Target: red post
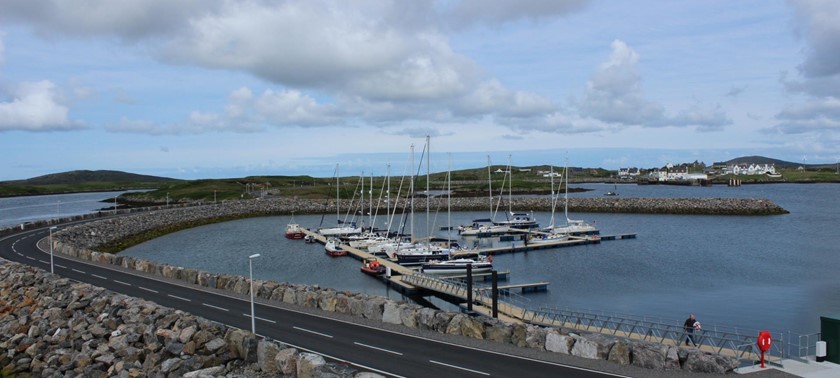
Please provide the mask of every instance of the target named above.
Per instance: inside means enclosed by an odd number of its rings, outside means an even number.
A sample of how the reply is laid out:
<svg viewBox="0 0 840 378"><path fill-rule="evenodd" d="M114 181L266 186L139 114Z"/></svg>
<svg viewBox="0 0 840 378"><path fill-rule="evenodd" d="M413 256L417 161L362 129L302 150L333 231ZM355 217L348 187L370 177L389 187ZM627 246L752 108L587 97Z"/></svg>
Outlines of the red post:
<svg viewBox="0 0 840 378"><path fill-rule="evenodd" d="M765 368L765 352L769 350L772 344L772 339L771 335L769 331L760 331L757 342L757 344L761 352L761 368Z"/></svg>

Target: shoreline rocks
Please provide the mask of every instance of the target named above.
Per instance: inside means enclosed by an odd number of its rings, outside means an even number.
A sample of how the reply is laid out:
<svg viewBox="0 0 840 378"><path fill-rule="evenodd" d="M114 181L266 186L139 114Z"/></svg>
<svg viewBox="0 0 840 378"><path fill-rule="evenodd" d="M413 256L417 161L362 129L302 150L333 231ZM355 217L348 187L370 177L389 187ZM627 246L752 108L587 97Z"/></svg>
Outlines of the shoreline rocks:
<svg viewBox="0 0 840 378"><path fill-rule="evenodd" d="M0 343L0 347L6 352L0 355L0 366L4 374L52 377L74 376L97 377L137 377L141 376L176 377L255 376L250 372L271 374L282 372L285 376L316 377L332 374L336 377L354 377L359 372L346 366L325 362L320 356L303 353L283 344L259 339L248 331L235 329L180 311L83 283L77 283L34 268L0 259Z"/></svg>

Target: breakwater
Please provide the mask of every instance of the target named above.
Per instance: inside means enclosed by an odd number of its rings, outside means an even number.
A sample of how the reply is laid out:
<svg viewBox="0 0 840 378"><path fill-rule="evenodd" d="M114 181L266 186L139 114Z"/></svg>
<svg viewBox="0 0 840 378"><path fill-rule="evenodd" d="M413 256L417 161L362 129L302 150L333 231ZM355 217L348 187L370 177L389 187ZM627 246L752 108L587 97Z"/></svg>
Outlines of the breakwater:
<svg viewBox="0 0 840 378"><path fill-rule="evenodd" d="M0 347L7 352L0 355L1 374L53 377L77 376L92 377L181 377L258 376L262 373L271 376L314 377L379 377L375 374L359 375L357 371L344 365L328 363L319 355L301 352L284 344L260 339L250 332L229 327L148 301L119 294L87 284L74 282L31 267L0 259Z"/></svg>
<svg viewBox="0 0 840 378"><path fill-rule="evenodd" d="M254 297L267 301L273 301L352 316L371 321L378 321L410 328L506 344L543 351L610 361L619 364L662 370L681 370L695 372L726 373L739 365L736 359L709 353L701 350L595 334L588 334L569 329L523 324L508 324L493 318L442 311L378 296L348 292L318 286L259 280L254 280ZM175 221L181 209L114 219L102 220L61 230L54 237L53 249L59 253L103 264L112 264L124 268L182 281L188 284L229 291L243 297L249 294L249 282L247 278L236 275L213 273L114 254L100 252L85 246L105 242L114 237L131 233L131 227L150 227L156 224Z"/></svg>
<svg viewBox="0 0 840 378"><path fill-rule="evenodd" d="M65 240L72 239L74 245L84 248L96 248L101 251L116 252L167 233L205 224L256 216L284 215L293 213L306 214L330 213L335 211L335 201L300 200L289 198L275 198L271 199L232 201L221 203L180 207L134 213L123 217L101 220L77 227L68 228L61 236ZM788 212L768 199L718 198L576 198L569 200L569 211L579 212L681 214L720 215L772 215ZM551 211L549 197L514 198L514 207L524 211ZM484 211L487 206L487 198L458 198L451 201L452 211ZM429 207L434 211L444 211L447 207L446 199L432 198ZM414 201L417 212L425 209L425 200ZM500 208L507 208L506 202L502 201ZM398 208L403 204L397 203Z"/></svg>

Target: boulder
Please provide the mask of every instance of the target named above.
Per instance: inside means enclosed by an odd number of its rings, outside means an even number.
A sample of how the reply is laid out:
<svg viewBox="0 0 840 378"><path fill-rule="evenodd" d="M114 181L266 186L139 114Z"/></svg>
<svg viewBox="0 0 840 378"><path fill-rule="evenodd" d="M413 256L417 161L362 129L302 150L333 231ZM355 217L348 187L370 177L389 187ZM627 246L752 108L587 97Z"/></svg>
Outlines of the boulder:
<svg viewBox="0 0 840 378"><path fill-rule="evenodd" d="M286 348L278 351L275 357L275 364L278 370L278 372L284 376L293 376L297 371L297 363L298 353L297 349L293 348Z"/></svg>
<svg viewBox="0 0 840 378"><path fill-rule="evenodd" d="M681 368L680 361L678 353L679 347L677 346L670 346L667 351L665 355L665 361L664 366L665 370L678 370Z"/></svg>
<svg viewBox="0 0 840 378"><path fill-rule="evenodd" d="M632 365L649 369L663 370L665 366L665 356L669 347L660 344L636 343L631 346Z"/></svg>
<svg viewBox="0 0 840 378"><path fill-rule="evenodd" d="M278 366L275 360L280 348L276 343L268 341L262 340L258 342L257 353L257 361L262 371L269 374L277 373L278 369Z"/></svg>
<svg viewBox="0 0 840 378"><path fill-rule="evenodd" d="M283 294L283 299L281 300L285 303L294 304L296 303L296 296L297 298L296 292L293 288L289 287L290 288L286 288Z"/></svg>
<svg viewBox="0 0 840 378"><path fill-rule="evenodd" d="M543 350L545 346L545 343L547 331L544 327L529 325L526 329L526 337L525 341L528 348Z"/></svg>
<svg viewBox="0 0 840 378"><path fill-rule="evenodd" d="M484 324L479 320L470 316L466 316L461 319L460 326L460 334L471 338L484 340Z"/></svg>
<svg viewBox="0 0 840 378"><path fill-rule="evenodd" d="M631 362L631 350L627 343L622 340L618 340L613 346L610 350L607 360L621 365L629 365Z"/></svg>
<svg viewBox="0 0 840 378"><path fill-rule="evenodd" d="M237 357L247 362L256 362L257 356L256 357L257 340L255 336L248 331L237 329L229 329L225 335L225 342L229 350Z"/></svg>
<svg viewBox="0 0 840 378"><path fill-rule="evenodd" d="M687 357L683 366L683 369L691 372L704 373L723 374L731 372L739 366L737 359L706 353L699 350L689 350Z"/></svg>
<svg viewBox="0 0 840 378"><path fill-rule="evenodd" d="M598 344L595 342L590 340L585 337L577 335L573 335L574 340L575 340L570 354L579 357L590 359L598 359Z"/></svg>
<svg viewBox="0 0 840 378"><path fill-rule="evenodd" d="M335 312L336 298L336 292L333 290L321 290L318 296L318 307L325 311L331 312Z"/></svg>
<svg viewBox="0 0 840 378"><path fill-rule="evenodd" d="M550 330L546 335L546 340L545 349L548 351L564 354L570 354L575 343L575 338L567 335L562 334L556 330Z"/></svg>
<svg viewBox="0 0 840 378"><path fill-rule="evenodd" d="M320 376L319 373L320 371L326 363L323 357L319 355L310 353L300 353L297 363L297 378L315 378Z"/></svg>
<svg viewBox="0 0 840 378"><path fill-rule="evenodd" d="M198 378L213 377L218 375L224 371L225 366L214 366L210 367L185 373L182 378Z"/></svg>
<svg viewBox="0 0 840 378"><path fill-rule="evenodd" d="M382 322L394 324L401 324L402 322L400 316L399 303L389 300L384 303L384 308L382 314Z"/></svg>
<svg viewBox="0 0 840 378"><path fill-rule="evenodd" d="M383 317L385 304L389 301L382 297L377 296L372 298L364 303L364 317L371 320L382 321Z"/></svg>
<svg viewBox="0 0 840 378"><path fill-rule="evenodd" d="M417 328L418 322L418 311L423 307L421 306L406 303L399 306L400 318L400 322L404 325L410 328Z"/></svg>

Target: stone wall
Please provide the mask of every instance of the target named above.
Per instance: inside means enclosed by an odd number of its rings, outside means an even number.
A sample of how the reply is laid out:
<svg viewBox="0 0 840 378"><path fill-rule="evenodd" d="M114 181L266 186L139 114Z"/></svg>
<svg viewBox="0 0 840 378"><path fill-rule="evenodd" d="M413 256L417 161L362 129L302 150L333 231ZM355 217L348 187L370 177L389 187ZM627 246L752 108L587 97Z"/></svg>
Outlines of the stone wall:
<svg viewBox="0 0 840 378"><path fill-rule="evenodd" d="M608 360L619 364L630 365L660 370L682 370L694 372L717 373L728 373L739 366L736 359L709 353L700 350L610 337L599 334L584 334L569 330L519 324L506 324L496 319L483 316L475 317L427 308L414 304L395 301L383 297L324 288L318 286L259 280L254 280L254 294L257 298L359 317L412 328L496 342L586 358ZM83 249L55 240L54 245L55 250L65 254L87 260L117 265L127 268L205 287L230 291L244 296L249 294L249 285L246 277L213 273L152 262L127 256L114 255Z"/></svg>
<svg viewBox="0 0 840 378"><path fill-rule="evenodd" d="M338 377L374 377L379 375L358 372L341 365L326 363L320 355L303 353L282 344L259 339L250 332L232 328L151 302L119 294L87 284L74 282L31 267L0 259L0 333L0 363L1 375L57 377L72 376L97 377L182 377L245 376Z"/></svg>

